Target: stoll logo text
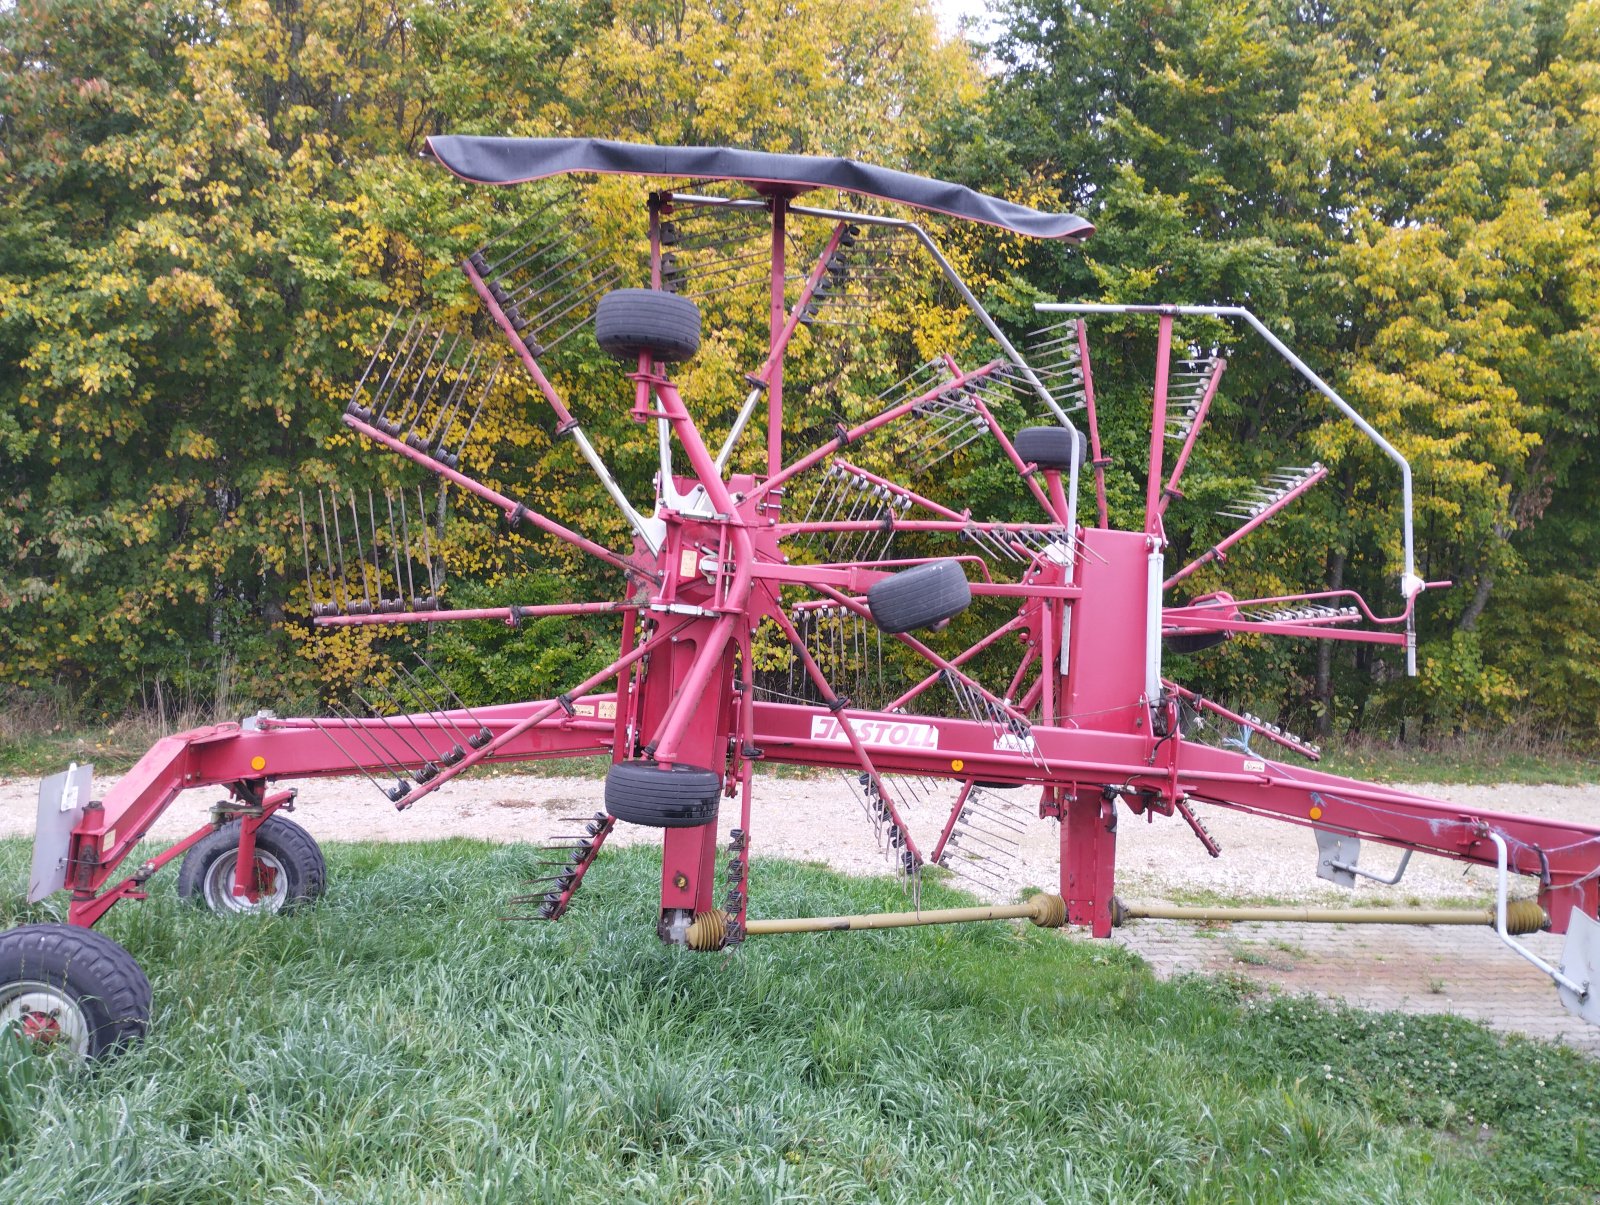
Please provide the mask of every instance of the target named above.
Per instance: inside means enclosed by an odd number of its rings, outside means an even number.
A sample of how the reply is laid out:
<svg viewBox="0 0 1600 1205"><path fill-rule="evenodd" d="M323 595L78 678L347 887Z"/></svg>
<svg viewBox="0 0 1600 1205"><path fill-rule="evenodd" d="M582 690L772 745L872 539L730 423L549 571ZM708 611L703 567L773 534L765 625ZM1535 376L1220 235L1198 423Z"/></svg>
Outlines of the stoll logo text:
<svg viewBox="0 0 1600 1205"><path fill-rule="evenodd" d="M854 719L849 722L852 730L863 745L887 746L920 749L938 749L939 735L936 725L889 720ZM831 717L813 717L811 723L811 739L843 744L850 739L838 719Z"/></svg>

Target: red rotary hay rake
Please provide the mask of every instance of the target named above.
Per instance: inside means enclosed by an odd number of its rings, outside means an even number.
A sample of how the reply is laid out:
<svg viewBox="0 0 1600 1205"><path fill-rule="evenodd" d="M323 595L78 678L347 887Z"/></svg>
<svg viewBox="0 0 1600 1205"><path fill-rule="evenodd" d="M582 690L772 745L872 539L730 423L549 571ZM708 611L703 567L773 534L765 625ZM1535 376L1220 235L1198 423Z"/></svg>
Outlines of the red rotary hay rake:
<svg viewBox="0 0 1600 1205"><path fill-rule="evenodd" d="M1412 565L1409 468L1397 451L1244 309L1063 305L1024 357L1003 335L922 227L876 202L988 223L1022 236L1077 240L1093 232L1079 217L1039 213L946 184L839 160L582 141L434 138L432 153L465 181L507 185L581 172L694 182L648 195L648 288L629 288L598 232L563 203L462 264L485 314L632 528L632 548L609 548L470 476L464 451L505 360L496 345L415 320L391 325L344 414L350 430L499 514L516 530L556 538L604 562L620 581L611 599L453 611L441 600L432 504L419 492L318 495L301 515L311 612L322 627L614 615L621 631L616 659L554 698L469 709L425 661L401 669L375 715L252 719L167 737L98 801L85 766L48 780L42 791L32 898L70 890L69 924L27 926L0 936L0 1021L92 1057L141 1034L149 1011L149 985L126 951L90 928L119 900L141 898L153 873L181 856L180 891L217 911L282 909L323 892L323 859L311 837L279 813L294 799L273 780L361 771L404 808L478 765L609 753L605 809L553 844L547 875L521 903L545 920L561 917L618 821L662 830L659 936L699 951L767 932L1021 917L1107 936L1125 910L1112 893L1118 815L1181 817L1212 857L1219 853L1194 808L1208 803L1314 828L1324 877L1353 886L1360 838L1501 869L1499 906L1485 913L1336 912L1340 920L1484 921L1555 979L1568 1006L1594 1019L1600 829L1470 809L1281 762L1250 740L1314 762L1313 745L1162 677L1162 646L1190 653L1245 633L1396 645L1414 660L1413 609L1425 588ZM1349 590L1241 600L1219 592L1178 600L1194 570L1215 562L1326 476L1320 464L1283 469L1229 510L1238 527L1185 566L1166 566L1166 524L1226 365L1217 355L1175 359L1174 325L1194 313L1251 326L1397 466L1404 503L1402 610L1385 618ZM1060 822L1060 892L1015 905L840 918L762 920L749 914L753 771L764 761L838 770L857 794L893 864L913 885L930 862L999 895L1018 830L1036 816ZM931 358L791 460L783 459L785 366L796 331L854 315L874 285L919 259L984 330L995 355L981 363ZM1152 314L1159 331L1141 527L1111 527L1086 314ZM654 508L637 509L597 453L554 380L563 343L589 333L626 364L634 418L659 446ZM753 287L768 321L768 352L740 386L743 402L715 455L671 374L701 346L699 299ZM987 521L939 494L984 445L1017 475L1010 493L1038 509L1031 521ZM118 869L181 790L225 786L209 823L125 875ZM1570 933L1563 968L1547 966L1513 936L1546 926ZM739 442L764 407L765 460L733 472ZM870 198L858 212L801 203L818 188ZM1535 879L1538 901L1507 901L1510 871ZM739 812L723 850L717 821L724 806ZM1080 477L1094 512L1079 522Z"/></svg>

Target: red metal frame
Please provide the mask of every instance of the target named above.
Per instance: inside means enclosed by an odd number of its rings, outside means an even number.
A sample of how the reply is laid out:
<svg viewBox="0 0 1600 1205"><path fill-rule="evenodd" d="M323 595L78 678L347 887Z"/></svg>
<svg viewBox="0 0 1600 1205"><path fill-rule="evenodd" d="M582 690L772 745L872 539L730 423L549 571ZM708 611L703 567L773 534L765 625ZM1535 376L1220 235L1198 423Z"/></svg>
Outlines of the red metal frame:
<svg viewBox="0 0 1600 1205"><path fill-rule="evenodd" d="M1380 618L1356 598L1357 616L1320 611L1345 592L1239 601L1219 594L1165 607L1159 596L1228 550L1321 479L1317 471L1190 564L1163 579L1166 513L1222 373L1219 360L1169 476L1161 471L1174 317L1160 315L1143 524L1133 531L1111 528L1084 324L1068 334L1080 354L1098 525L1067 530L1070 507L1059 471L1024 464L982 391L1008 368L1000 359L968 371L949 360L949 379L887 406L819 448L782 463L783 363L787 347L847 228L839 219L790 307L783 270L792 197L771 195L769 355L751 379L769 395L764 473L723 477L670 376L646 354L626 375L635 385L635 418L665 422L690 471L662 476L680 498L701 490L706 508L690 514L659 501L654 517L666 534L618 553L538 513L352 413L343 420L352 431L626 574L628 601L318 617L321 626L619 613L618 658L558 698L476 709L436 710L394 720L276 719L199 729L162 740L78 824L70 850L71 922L91 926L120 899L141 898L146 879L212 830L207 825L111 886L115 870L182 789L225 784L247 804L235 891L252 893L255 828L288 797L263 793L270 779L404 771L397 805L407 806L475 765L595 754L714 768L741 802L732 931L741 930L748 898L752 776L756 760L862 773L901 832L912 867L923 859L888 777L902 774L959 780L961 796L930 849L939 857L975 781L1038 786L1041 813L1061 819L1060 887L1071 923L1109 934L1119 813L1183 815L1198 801L1489 866L1497 862L1489 832L1509 842L1513 870L1532 876L1559 932L1575 907L1596 914L1600 828L1482 811L1188 740L1178 708L1203 702L1160 679L1156 637L1215 632L1403 643L1405 636L1373 629L1410 617ZM982 557L972 595L1015 600L1017 609L960 652L946 656L921 637L894 637L930 667L881 712L855 707L830 682L789 615L817 604L871 619L864 592L893 571L934 557L793 564L782 545L792 537L885 531L882 518L779 522L784 486L830 461L935 518L891 518L889 528L933 541L979 532L1021 562L1017 580L997 581ZM984 523L845 459L846 448L927 406L963 398L1046 515L1042 523ZM664 830L660 905L663 921L716 909L717 826ZM770 621L789 643L823 704L757 700L751 669L751 634ZM576 432L577 421L477 267L464 265L471 285L557 417L559 432ZM940 681L950 683L989 715L901 715ZM1021 649L1004 693L988 689L967 671L978 658L997 656L1004 636L1017 636ZM668 193L652 200L652 282L662 284L659 220L677 201ZM560 898L560 913L611 827L608 821ZM1304 606L1297 618L1250 618L1250 608ZM970 550L954 549L947 558L972 563Z"/></svg>

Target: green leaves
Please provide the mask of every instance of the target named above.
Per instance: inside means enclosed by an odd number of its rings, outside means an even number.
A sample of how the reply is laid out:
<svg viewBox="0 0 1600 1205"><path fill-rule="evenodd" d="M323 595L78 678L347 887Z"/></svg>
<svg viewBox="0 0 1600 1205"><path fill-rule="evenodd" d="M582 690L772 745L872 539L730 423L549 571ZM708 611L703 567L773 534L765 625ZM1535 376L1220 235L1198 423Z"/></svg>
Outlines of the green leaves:
<svg viewBox="0 0 1600 1205"><path fill-rule="evenodd" d="M1022 169L1049 172L1063 196L1089 205L1100 228L1075 269L1037 260L1025 273L1046 291L1098 300L1247 304L1319 370L1413 461L1421 573L1460 584L1421 605L1425 654L1450 671L1437 721L1502 714L1502 685L1517 655L1494 643L1467 654L1455 627L1471 630L1487 602L1532 563L1592 566L1597 558L1594 481L1596 232L1594 6L1559 12L1553 6L1368 1L1336 7L1106 0L1067 7L1049 0L1015 0L993 53L1007 66L992 108L998 139L1016 146ZM1398 480L1387 460L1245 339L1180 324L1179 338L1220 342L1231 364L1188 488L1201 497L1212 483L1253 476L1261 464L1319 456L1334 472L1315 498L1203 584L1249 594L1279 584L1335 584L1323 554L1338 552L1338 577L1376 601L1392 599L1400 564ZM1330 713L1331 679L1342 675L1359 708L1376 694L1371 656L1342 645L1311 681L1309 649L1277 686L1282 710ZM1107 443L1130 454L1137 444L1112 400L1122 379L1148 386L1150 341L1108 321L1097 327ZM1207 533L1206 514L1174 507Z"/></svg>

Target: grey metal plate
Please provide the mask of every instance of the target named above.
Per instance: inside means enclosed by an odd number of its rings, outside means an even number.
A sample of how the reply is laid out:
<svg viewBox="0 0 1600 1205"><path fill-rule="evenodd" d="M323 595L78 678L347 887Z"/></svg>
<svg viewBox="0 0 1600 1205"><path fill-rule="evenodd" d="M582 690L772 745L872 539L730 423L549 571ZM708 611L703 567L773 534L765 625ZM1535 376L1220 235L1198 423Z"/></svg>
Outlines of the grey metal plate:
<svg viewBox="0 0 1600 1205"><path fill-rule="evenodd" d="M1351 869L1339 869L1335 864L1350 867L1357 866L1360 854L1360 838L1353 835L1337 833L1314 827L1318 850L1317 876L1348 888L1355 887L1356 877Z"/></svg>
<svg viewBox="0 0 1600 1205"><path fill-rule="evenodd" d="M67 770L43 780L40 786L33 857L28 896L29 902L36 902L65 887L71 833L83 816L84 806L93 796L93 765L74 765Z"/></svg>
<svg viewBox="0 0 1600 1205"><path fill-rule="evenodd" d="M1558 991L1563 1004L1569 1012L1592 1024L1600 1024L1600 923L1575 908L1571 914L1560 966L1561 973L1580 984L1591 985L1585 997L1559 984Z"/></svg>

